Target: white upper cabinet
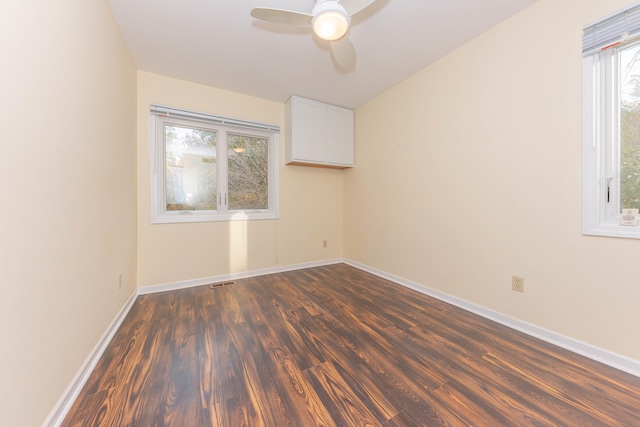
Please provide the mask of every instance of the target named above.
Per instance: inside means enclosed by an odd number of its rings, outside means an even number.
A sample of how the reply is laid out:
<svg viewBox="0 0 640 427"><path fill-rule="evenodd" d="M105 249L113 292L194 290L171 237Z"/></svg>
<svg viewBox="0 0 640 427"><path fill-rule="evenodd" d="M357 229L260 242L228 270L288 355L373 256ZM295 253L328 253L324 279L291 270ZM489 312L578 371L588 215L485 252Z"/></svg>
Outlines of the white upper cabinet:
<svg viewBox="0 0 640 427"><path fill-rule="evenodd" d="M326 104L292 95L286 103L285 125L286 129L285 158L287 164L292 164L339 168L345 168L354 166L354 115L353 110Z"/></svg>

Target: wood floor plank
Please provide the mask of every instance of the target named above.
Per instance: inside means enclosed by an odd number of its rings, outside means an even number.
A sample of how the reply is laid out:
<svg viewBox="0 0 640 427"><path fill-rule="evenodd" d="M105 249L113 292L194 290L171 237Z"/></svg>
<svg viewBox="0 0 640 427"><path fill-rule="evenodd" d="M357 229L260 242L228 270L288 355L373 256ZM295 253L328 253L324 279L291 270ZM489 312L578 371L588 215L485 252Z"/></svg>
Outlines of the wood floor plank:
<svg viewBox="0 0 640 427"><path fill-rule="evenodd" d="M229 288L211 290L220 296L221 303L210 307L210 310L220 310L220 317L217 324L212 325L216 332L216 337L211 341L217 350L217 357L213 361L214 375L213 393L215 409L222 412L221 425L258 426L274 425L278 419L271 418L271 408L263 403L265 399L260 397L267 390L271 391L267 381L261 385L255 371L254 354L259 355L262 351L258 349L256 339L248 330L244 314L241 310L233 289Z"/></svg>
<svg viewBox="0 0 640 427"><path fill-rule="evenodd" d="M336 425L359 426L374 426L381 425L375 416L363 402L355 396L349 382L342 376L331 362L326 362L308 370L307 373L313 387L319 395L322 402L327 409Z"/></svg>
<svg viewBox="0 0 640 427"><path fill-rule="evenodd" d="M640 379L506 327L346 265L339 264L237 280L235 284L216 287L204 286L138 297L63 422L62 426L161 426L212 427L263 426L267 427L346 426L640 426Z"/></svg>
<svg viewBox="0 0 640 427"><path fill-rule="evenodd" d="M318 316L303 316L299 318L304 328L319 339L322 344L321 348L327 360L333 362L335 366L339 367L343 378L353 387L353 391L359 399L367 404L373 414L380 419L386 419L397 413L398 409L389 397L390 391L388 384L385 380L381 380L374 370L366 363L342 363L346 360L352 360L355 343L334 330L332 322L327 323Z"/></svg>

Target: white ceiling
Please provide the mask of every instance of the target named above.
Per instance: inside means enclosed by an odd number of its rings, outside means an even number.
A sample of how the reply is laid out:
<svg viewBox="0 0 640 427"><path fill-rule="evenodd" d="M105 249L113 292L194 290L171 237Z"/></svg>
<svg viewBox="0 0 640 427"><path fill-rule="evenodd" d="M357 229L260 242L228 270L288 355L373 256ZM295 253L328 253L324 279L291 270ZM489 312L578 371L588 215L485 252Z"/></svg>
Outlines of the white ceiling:
<svg viewBox="0 0 640 427"><path fill-rule="evenodd" d="M108 0L137 65L138 69L284 103L293 94L350 108L359 106L531 4L536 0L380 0L353 17L350 35L357 52L357 63L352 69L342 70L333 61L328 43L315 38L307 27L287 27L258 21L249 16L252 7L272 7L310 13L315 0Z"/></svg>

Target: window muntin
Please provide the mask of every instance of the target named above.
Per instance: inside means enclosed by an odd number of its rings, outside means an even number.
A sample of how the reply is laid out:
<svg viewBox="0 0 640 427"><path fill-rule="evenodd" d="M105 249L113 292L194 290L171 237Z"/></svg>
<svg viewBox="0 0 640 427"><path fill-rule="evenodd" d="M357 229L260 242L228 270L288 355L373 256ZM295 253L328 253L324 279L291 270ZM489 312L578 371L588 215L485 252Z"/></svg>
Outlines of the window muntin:
<svg viewBox="0 0 640 427"><path fill-rule="evenodd" d="M150 125L151 183L151 223L219 221L242 219L273 219L278 217L277 206L277 152L278 138L278 127L176 110L176 114L166 114L166 106L161 112L155 111L152 105ZM233 125L225 125L224 121L230 121Z"/></svg>

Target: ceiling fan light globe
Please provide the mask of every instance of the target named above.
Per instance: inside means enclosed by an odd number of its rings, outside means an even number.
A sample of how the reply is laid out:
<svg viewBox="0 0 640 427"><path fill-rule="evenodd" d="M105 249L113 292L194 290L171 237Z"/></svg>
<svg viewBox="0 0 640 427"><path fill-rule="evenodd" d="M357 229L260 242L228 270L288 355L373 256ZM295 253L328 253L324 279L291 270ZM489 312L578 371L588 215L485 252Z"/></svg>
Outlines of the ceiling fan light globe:
<svg viewBox="0 0 640 427"><path fill-rule="evenodd" d="M332 41L342 38L348 31L350 24L350 17L344 8L335 1L327 1L317 3L312 12L314 16L312 23L312 27L315 34L322 39Z"/></svg>

